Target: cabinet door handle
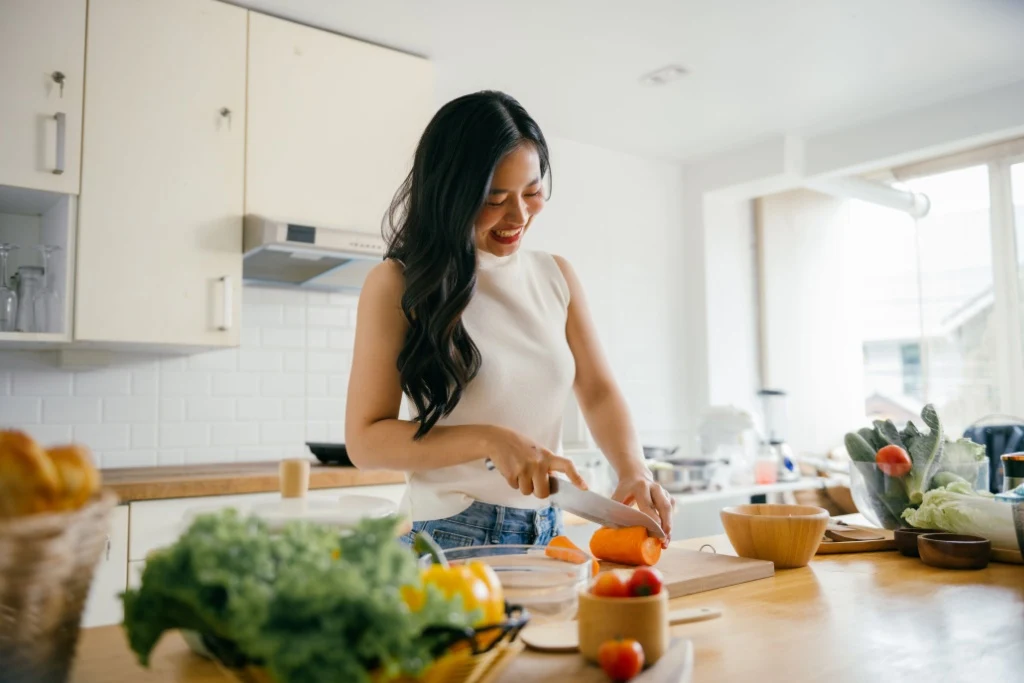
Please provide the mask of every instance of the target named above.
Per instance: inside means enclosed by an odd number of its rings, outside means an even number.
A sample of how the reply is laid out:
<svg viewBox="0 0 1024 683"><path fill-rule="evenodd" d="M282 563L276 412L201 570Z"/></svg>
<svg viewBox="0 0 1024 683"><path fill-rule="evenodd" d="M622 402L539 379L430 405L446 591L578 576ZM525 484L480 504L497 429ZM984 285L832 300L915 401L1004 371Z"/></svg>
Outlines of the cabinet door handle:
<svg viewBox="0 0 1024 683"><path fill-rule="evenodd" d="M222 284L222 322L218 329L221 331L227 331L231 329L233 324L233 301L232 278L229 276L224 276L219 279Z"/></svg>
<svg viewBox="0 0 1024 683"><path fill-rule="evenodd" d="M106 561L110 560L111 551L112 543L110 535L106 535L105 553L105 557Z"/></svg>
<svg viewBox="0 0 1024 683"><path fill-rule="evenodd" d="M53 116L56 123L56 162L52 173L56 175L62 175L65 170L66 125L66 114L62 112L58 112Z"/></svg>

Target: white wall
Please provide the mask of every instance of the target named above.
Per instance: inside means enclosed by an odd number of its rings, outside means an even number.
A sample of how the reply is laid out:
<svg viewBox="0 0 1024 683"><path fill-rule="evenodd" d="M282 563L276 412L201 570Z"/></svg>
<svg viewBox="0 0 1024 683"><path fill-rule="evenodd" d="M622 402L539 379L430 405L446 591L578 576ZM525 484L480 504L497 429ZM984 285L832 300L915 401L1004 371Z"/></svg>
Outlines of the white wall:
<svg viewBox="0 0 1024 683"><path fill-rule="evenodd" d="M583 284L600 338L618 380L625 394L642 440L649 444L678 444L686 442L689 418L686 396L685 337L680 331L684 310L683 227L681 203L682 174L679 165L636 157L562 139L551 139L553 195L525 241L526 247L561 254L572 263Z"/></svg>
<svg viewBox="0 0 1024 683"><path fill-rule="evenodd" d="M842 444L842 434L864 421L863 364L856 286L859 280L847 255L849 203L802 189L761 199L762 268L765 284L763 297L765 384L788 391L786 437L797 453L823 454Z"/></svg>
<svg viewBox="0 0 1024 683"><path fill-rule="evenodd" d="M271 459L303 454L305 440L343 440L345 403L355 318L355 296L248 288L244 289L242 348L183 356L116 355L110 368L93 371L66 371L55 367L54 353L0 352L0 426L20 426L49 443L74 439L93 447L104 467ZM526 247L564 254L574 265L584 283L600 334L645 442L680 443L685 431L683 339L678 331L682 317L682 272L678 257L681 234L678 167L562 140L553 140L552 149L555 178L553 198L527 238Z"/></svg>

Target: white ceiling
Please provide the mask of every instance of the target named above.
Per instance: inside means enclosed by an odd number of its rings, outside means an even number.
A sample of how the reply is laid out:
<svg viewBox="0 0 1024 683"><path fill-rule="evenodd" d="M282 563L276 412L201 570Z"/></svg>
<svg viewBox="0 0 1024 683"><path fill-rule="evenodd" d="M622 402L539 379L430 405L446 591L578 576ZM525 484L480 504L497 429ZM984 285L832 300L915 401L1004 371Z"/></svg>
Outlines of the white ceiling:
<svg viewBox="0 0 1024 683"><path fill-rule="evenodd" d="M465 0L231 0L237 4L429 57L436 63L439 102L476 89L493 88L508 91L525 105L548 134L651 156L682 159L740 145L774 134L827 130L1024 79L1024 2L1013 0L638 0L522 0L515 2ZM683 80L661 87L641 86L638 77L672 62L692 70Z"/></svg>

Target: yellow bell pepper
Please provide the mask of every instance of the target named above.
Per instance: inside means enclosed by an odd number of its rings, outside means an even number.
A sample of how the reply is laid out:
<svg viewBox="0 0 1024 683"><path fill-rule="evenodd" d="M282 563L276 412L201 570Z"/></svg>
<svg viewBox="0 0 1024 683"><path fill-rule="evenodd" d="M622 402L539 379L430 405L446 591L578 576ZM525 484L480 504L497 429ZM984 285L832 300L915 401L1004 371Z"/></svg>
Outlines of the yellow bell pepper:
<svg viewBox="0 0 1024 683"><path fill-rule="evenodd" d="M418 552L433 555L435 563L421 570L420 578L424 588L406 586L401 589L403 598L412 611L420 611L425 601L425 587L432 584L448 598L460 595L465 611L480 610L481 615L473 626L488 626L500 623L504 620L505 610L503 591L496 572L485 562L473 562L457 565L449 565L440 550L429 536L420 533L413 545Z"/></svg>

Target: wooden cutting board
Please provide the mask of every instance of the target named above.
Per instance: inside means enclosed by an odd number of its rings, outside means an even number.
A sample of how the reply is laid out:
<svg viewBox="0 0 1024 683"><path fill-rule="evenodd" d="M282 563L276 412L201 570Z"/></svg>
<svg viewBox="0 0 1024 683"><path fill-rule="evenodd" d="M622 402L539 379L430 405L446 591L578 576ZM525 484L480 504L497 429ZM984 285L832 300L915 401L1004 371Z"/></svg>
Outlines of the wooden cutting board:
<svg viewBox="0 0 1024 683"><path fill-rule="evenodd" d="M563 654L541 653L527 649L517 656L496 679L495 683L609 683L610 679L598 666L587 663L579 653ZM690 640L675 638L669 649L656 665L649 668L633 679L630 683L691 683L694 660L693 647Z"/></svg>
<svg viewBox="0 0 1024 683"><path fill-rule="evenodd" d="M669 548L663 551L661 558L656 567L663 574L664 584L670 598L693 594L774 576L774 566L772 562L677 548ZM622 565L601 561L601 571L613 569L633 569Z"/></svg>

